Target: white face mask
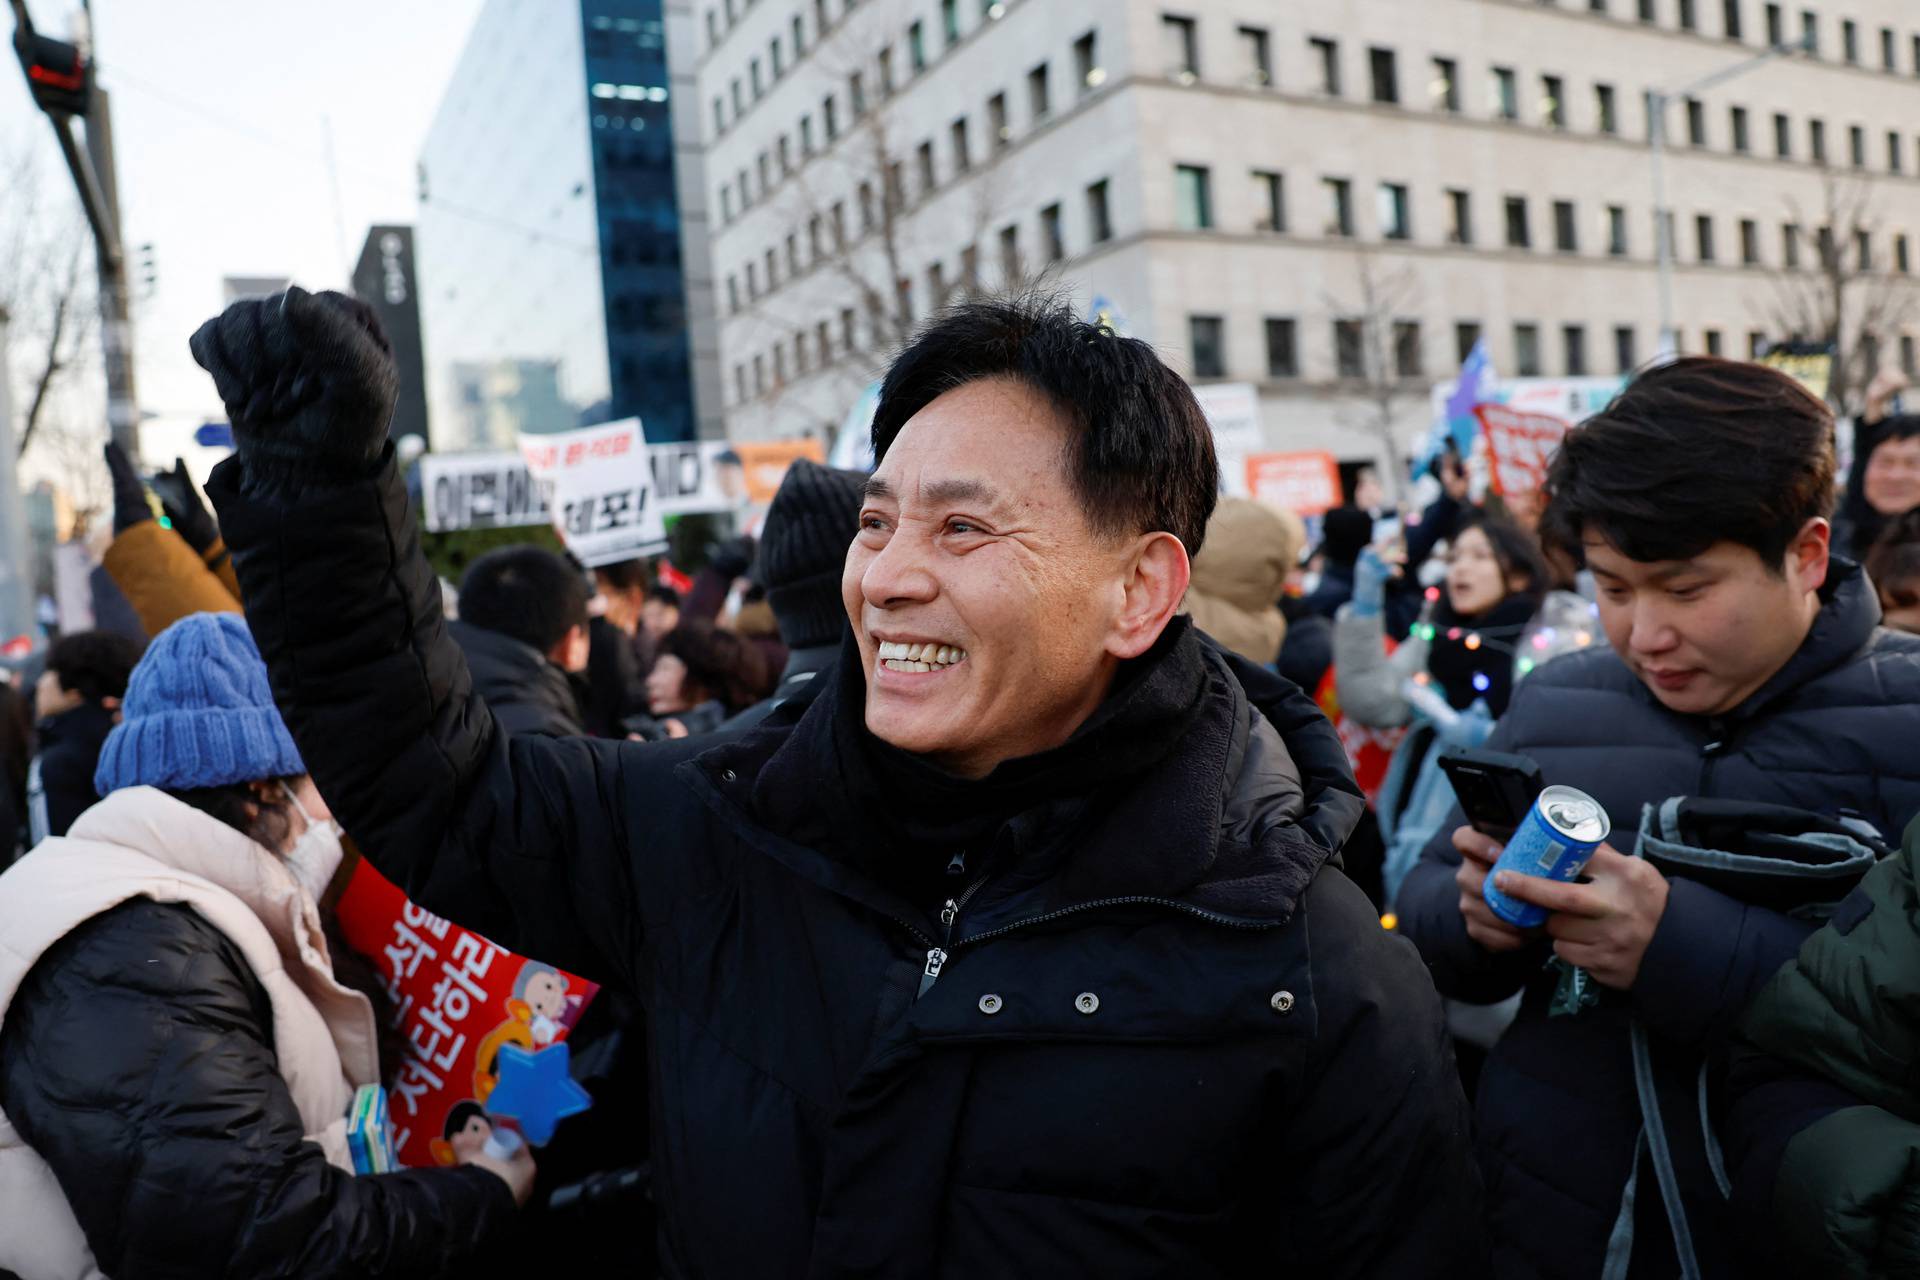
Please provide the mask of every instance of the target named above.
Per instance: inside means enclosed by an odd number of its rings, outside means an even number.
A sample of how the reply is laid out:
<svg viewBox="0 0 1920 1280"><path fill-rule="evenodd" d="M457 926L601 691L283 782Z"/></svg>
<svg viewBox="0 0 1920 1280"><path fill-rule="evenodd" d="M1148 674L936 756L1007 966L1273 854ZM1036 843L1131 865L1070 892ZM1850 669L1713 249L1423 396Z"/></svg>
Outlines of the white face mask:
<svg viewBox="0 0 1920 1280"><path fill-rule="evenodd" d="M317 903L344 859L340 828L332 820L319 821L309 815L292 789L282 784L285 794L306 822L306 829L284 856L284 862Z"/></svg>

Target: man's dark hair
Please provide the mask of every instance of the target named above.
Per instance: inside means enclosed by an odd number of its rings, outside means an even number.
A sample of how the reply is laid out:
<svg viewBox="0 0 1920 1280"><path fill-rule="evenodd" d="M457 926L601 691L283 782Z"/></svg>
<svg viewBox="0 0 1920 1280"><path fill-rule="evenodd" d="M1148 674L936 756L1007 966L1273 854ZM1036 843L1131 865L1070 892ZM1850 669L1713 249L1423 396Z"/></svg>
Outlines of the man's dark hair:
<svg viewBox="0 0 1920 1280"><path fill-rule="evenodd" d="M1864 558L1864 568L1875 585L1883 604L1889 607L1908 608L1920 603L1920 509L1914 509L1890 521Z"/></svg>
<svg viewBox="0 0 1920 1280"><path fill-rule="evenodd" d="M1211 429L1188 385L1145 343L1080 320L1058 300L1045 297L970 301L943 312L924 325L894 361L884 381L871 428L876 463L882 459L907 421L943 393L980 379L1009 378L1044 395L1070 423L1073 436L1068 458L1070 484L1095 531L1115 538L1165 530L1180 539L1190 556L1198 553L1218 492L1218 470Z"/></svg>
<svg viewBox="0 0 1920 1280"><path fill-rule="evenodd" d="M614 589L624 591L640 587L645 595L649 592L651 573L647 560L636 558L595 566L592 572L602 578Z"/></svg>
<svg viewBox="0 0 1920 1280"><path fill-rule="evenodd" d="M649 587L649 599L668 607L679 608L682 602L681 594L673 587L665 583L657 583Z"/></svg>
<svg viewBox="0 0 1920 1280"><path fill-rule="evenodd" d="M1636 377L1611 404L1568 433L1548 469L1541 537L1584 563L1584 539L1597 536L1634 561L1688 560L1723 540L1749 547L1775 572L1783 571L1786 551L1809 520L1827 515L1832 506L1835 469L1832 416L1826 405L1786 374L1762 365L1695 356L1652 368Z"/></svg>
<svg viewBox="0 0 1920 1280"><path fill-rule="evenodd" d="M49 648L46 667L55 672L62 688L96 704L106 697L124 698L130 675L145 648L142 644L122 634L103 630L92 630L63 636Z"/></svg>
<svg viewBox="0 0 1920 1280"><path fill-rule="evenodd" d="M460 619L472 626L504 634L529 645L544 654L565 638L571 628L587 624L589 594L585 581L560 555L534 545L499 548L480 557L468 569L459 588Z"/></svg>

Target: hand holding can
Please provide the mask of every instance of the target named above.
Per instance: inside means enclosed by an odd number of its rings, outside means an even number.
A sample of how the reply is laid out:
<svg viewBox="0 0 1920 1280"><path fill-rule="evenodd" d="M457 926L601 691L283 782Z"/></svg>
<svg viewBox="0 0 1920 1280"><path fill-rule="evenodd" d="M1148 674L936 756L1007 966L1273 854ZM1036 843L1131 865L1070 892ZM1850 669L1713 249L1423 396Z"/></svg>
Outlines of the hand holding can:
<svg viewBox="0 0 1920 1280"><path fill-rule="evenodd" d="M1495 886L1500 872L1512 872L1567 883L1577 879L1598 847L1606 840L1611 831L1609 816L1596 800L1575 788L1554 785L1543 790L1503 850L1481 892L1489 909L1502 920L1520 929L1543 926L1551 913L1547 909L1518 900Z"/></svg>

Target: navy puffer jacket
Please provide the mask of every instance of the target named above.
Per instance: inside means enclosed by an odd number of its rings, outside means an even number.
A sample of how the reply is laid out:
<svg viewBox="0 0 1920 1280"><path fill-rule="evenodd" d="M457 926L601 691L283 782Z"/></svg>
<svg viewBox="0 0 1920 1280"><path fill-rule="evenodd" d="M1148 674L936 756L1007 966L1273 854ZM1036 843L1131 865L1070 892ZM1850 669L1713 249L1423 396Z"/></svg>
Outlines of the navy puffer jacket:
<svg viewBox="0 0 1920 1280"><path fill-rule="evenodd" d="M1465 821L1456 808L1407 879L1396 902L1402 928L1420 949L1443 995L1490 1003L1525 989L1521 1013L1484 1068L1477 1103L1477 1141L1486 1178L1498 1276L1597 1277L1633 1163L1639 1119L1627 1030L1635 1018L1650 1032L1656 1076L1674 1114L1690 1114L1702 1059L1765 981L1796 952L1811 926L1684 880L1672 881L1669 901L1631 993L1607 993L1601 1007L1572 1018L1547 1016L1556 977L1544 968L1547 944L1495 957L1468 939L1460 914L1451 833ZM1614 847L1631 851L1642 805L1678 795L1767 802L1830 815L1851 813L1896 837L1920 808L1920 638L1884 630L1873 587L1857 564L1835 558L1813 629L1785 667L1746 703L1722 718L1687 716L1668 711L1609 648L1586 650L1545 665L1522 683L1487 747L1534 757L1548 783L1577 786L1599 799L1615 822ZM1708 1276L1731 1274L1726 1206L1713 1181L1700 1133L1681 1132L1674 1150L1697 1251ZM1665 1215L1650 1172L1641 1173L1632 1275L1676 1274Z"/></svg>

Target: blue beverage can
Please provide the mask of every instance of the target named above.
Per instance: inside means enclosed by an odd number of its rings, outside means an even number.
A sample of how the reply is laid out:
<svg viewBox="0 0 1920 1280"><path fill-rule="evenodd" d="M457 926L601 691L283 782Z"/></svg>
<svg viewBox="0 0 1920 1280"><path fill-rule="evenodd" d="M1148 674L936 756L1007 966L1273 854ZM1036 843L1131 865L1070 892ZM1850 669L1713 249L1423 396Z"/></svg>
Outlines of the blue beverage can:
<svg viewBox="0 0 1920 1280"><path fill-rule="evenodd" d="M1521 929L1542 926L1551 914L1547 909L1514 899L1495 888L1495 875L1503 870L1564 882L1576 880L1595 851L1610 835L1610 821L1601 804L1583 792L1567 786L1552 786L1543 790L1507 844L1483 885L1483 899L1499 918Z"/></svg>

